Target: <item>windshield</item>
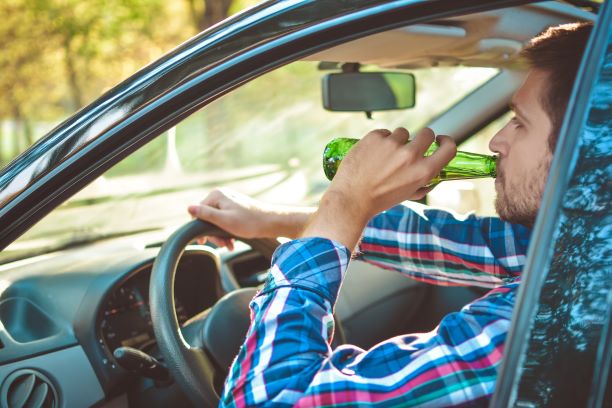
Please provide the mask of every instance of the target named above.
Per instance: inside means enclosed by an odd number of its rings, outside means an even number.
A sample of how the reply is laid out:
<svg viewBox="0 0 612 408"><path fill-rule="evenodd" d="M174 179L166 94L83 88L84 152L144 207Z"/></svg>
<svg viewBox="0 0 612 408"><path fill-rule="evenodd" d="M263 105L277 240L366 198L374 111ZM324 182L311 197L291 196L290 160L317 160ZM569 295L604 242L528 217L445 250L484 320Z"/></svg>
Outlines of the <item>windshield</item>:
<svg viewBox="0 0 612 408"><path fill-rule="evenodd" d="M322 74L315 62L295 62L251 81L192 115L174 128L158 137L115 166L51 213L0 254L1 262L114 236L174 227L189 220L186 208L188 204L199 202L211 188L224 185L262 200L282 204L308 205L316 203L328 184L321 167L321 156L326 143L334 137L361 137L371 129L403 127L417 130L496 74L497 69L475 68L438 68L414 70L417 85L416 104L412 109L374 113L371 120L363 113L343 113L326 111L322 108L320 85Z"/></svg>

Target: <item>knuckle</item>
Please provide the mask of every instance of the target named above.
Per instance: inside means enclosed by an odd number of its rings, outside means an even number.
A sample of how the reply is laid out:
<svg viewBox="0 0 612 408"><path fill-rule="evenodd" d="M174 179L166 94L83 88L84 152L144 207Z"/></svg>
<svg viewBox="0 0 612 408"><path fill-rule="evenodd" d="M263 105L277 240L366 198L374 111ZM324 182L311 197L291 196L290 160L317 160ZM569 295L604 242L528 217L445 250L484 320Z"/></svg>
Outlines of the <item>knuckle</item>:
<svg viewBox="0 0 612 408"><path fill-rule="evenodd" d="M428 166L422 166L418 172L417 171L417 176L418 180L421 184L425 184L427 183L435 177L435 171L434 171Z"/></svg>
<svg viewBox="0 0 612 408"><path fill-rule="evenodd" d="M215 198L222 198L226 196L227 194L227 193L226 189L222 187L214 188Z"/></svg>
<svg viewBox="0 0 612 408"><path fill-rule="evenodd" d="M391 134L391 132L387 129L375 129L371 131L365 136L376 137L385 137Z"/></svg>
<svg viewBox="0 0 612 408"><path fill-rule="evenodd" d="M435 133L434 132L431 128L423 128L419 133L420 136L423 137L429 138L433 138L435 137Z"/></svg>
<svg viewBox="0 0 612 408"><path fill-rule="evenodd" d="M205 203L216 199L217 198L222 194L219 188L213 188L202 201L201 203Z"/></svg>
<svg viewBox="0 0 612 408"><path fill-rule="evenodd" d="M402 149L401 150L403 153L405 160L409 162L413 162L419 159L419 153L414 149L414 145L410 145L406 146Z"/></svg>
<svg viewBox="0 0 612 408"><path fill-rule="evenodd" d="M409 132L406 128L402 127L399 127L395 129L393 133L395 134L399 134L402 136L409 136Z"/></svg>
<svg viewBox="0 0 612 408"><path fill-rule="evenodd" d="M442 136L438 136L438 140L441 146L445 146L447 148L452 152L456 152L457 148L456 144L452 138L448 136L444 135Z"/></svg>
<svg viewBox="0 0 612 408"><path fill-rule="evenodd" d="M403 154L403 161L410 163L414 162L418 157L418 155L411 149L404 149L402 150Z"/></svg>

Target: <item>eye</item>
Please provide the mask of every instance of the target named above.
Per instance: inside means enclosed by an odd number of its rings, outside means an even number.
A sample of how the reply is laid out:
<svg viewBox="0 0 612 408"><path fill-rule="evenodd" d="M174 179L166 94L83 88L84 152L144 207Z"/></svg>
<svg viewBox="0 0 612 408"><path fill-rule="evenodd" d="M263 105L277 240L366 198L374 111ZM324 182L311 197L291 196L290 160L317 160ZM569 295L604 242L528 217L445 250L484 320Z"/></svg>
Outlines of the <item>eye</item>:
<svg viewBox="0 0 612 408"><path fill-rule="evenodd" d="M522 128L523 126L516 116L515 115L510 121L515 128Z"/></svg>

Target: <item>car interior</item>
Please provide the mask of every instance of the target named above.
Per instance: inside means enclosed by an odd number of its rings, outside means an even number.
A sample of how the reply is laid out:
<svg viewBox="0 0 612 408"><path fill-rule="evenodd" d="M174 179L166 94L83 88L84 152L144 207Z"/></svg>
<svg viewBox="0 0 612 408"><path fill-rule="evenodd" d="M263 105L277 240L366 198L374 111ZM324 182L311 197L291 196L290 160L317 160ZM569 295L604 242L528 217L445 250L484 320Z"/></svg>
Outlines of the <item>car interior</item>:
<svg viewBox="0 0 612 408"><path fill-rule="evenodd" d="M202 199L212 188L223 185L265 201L291 205L314 205L329 183L323 177L320 160L325 142L336 136L359 137L380 126L432 127L438 134L452 135L461 150L487 153L487 141L508 119L510 99L523 80L526 70L517 55L526 42L547 27L561 23L595 19L595 14L567 3L552 1L437 19L370 35L323 50L252 80L197 112L117 165L55 210L0 254L0 400L12 406L27 394L26 389L45 387L37 406L79 406L124 407L189 406L189 402L181 388L163 371L141 365L143 356L125 356L134 348L164 364L152 326L149 293L151 271L160 247L172 231L190 220L185 207ZM346 342L366 349L395 335L433 330L442 317L486 293L487 288L428 285L355 259L351 263L334 312L337 324L335 345ZM238 239L234 251L194 242L187 246L177 268L174 295L176 317L188 340L198 336L193 322L205 320L211 307L226 294L239 289L262 287L270 264L270 251ZM323 107L321 81L328 73L357 72L407 72L416 76L416 107L391 111L334 112ZM485 180L441 183L427 198L427 204L449 207L458 212L474 211L483 216L493 215L493 183ZM227 358L212 358L220 366L215 383L219 393L228 367ZM227 325L244 325L244 321L228 319ZM235 344L218 333L217 341Z"/></svg>

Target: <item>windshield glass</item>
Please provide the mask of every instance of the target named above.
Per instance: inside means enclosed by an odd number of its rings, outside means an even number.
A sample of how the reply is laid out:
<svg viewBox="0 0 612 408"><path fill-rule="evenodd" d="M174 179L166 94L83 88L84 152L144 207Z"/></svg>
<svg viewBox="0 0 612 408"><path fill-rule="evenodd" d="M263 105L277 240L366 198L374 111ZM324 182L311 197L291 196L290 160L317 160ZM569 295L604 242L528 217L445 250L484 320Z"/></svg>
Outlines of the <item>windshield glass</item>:
<svg viewBox="0 0 612 408"><path fill-rule="evenodd" d="M322 106L321 78L326 72L318 70L316 62L295 62L249 82L190 116L174 128L158 137L115 166L51 213L0 254L0 263L94 240L143 231L175 227L189 220L186 208L188 204L199 202L211 188L224 185L262 200L282 204L314 205L328 184L321 167L322 148L334 137L361 137L371 129L403 127L414 130L423 126L497 73L497 69L475 68L438 68L414 70L417 90L415 107L407 110L375 112L370 120L364 113L344 113L325 111Z"/></svg>

